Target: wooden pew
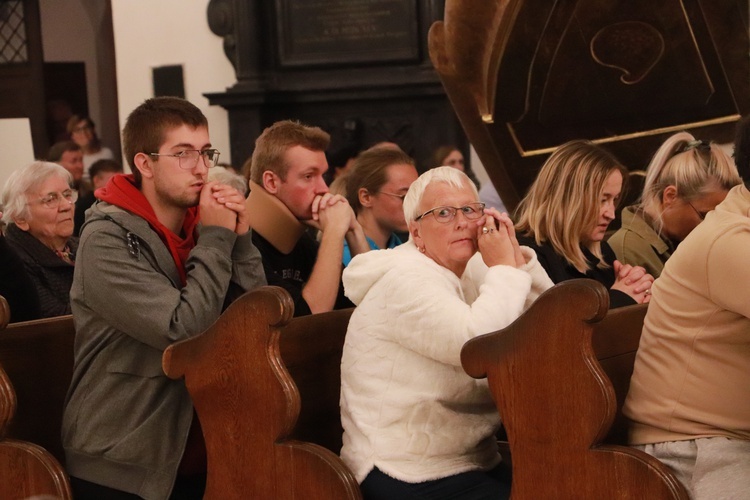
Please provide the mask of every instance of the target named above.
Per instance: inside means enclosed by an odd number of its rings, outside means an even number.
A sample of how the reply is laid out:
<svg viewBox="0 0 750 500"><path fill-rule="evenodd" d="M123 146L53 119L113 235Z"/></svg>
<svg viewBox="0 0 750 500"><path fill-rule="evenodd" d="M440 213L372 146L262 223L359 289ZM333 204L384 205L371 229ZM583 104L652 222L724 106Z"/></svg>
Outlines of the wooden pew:
<svg viewBox="0 0 750 500"><path fill-rule="evenodd" d="M17 413L8 426L8 437L32 442L46 449L61 462L65 463L60 434L64 401L72 377L73 361L73 345L75 333L72 315L58 317L11 324L0 330L0 363L13 385L18 399Z"/></svg>
<svg viewBox="0 0 750 500"><path fill-rule="evenodd" d="M348 312L341 312L296 319L292 322L293 304L288 294L280 288L265 287L243 296L230 306L211 328L197 337L174 344L163 353L164 373L173 378L184 377L203 428L208 457L207 498L341 499L362 498L358 485L353 475L337 455L340 438L338 407L339 365ZM306 397L304 418L299 421L301 392ZM320 328L330 320L331 327Z"/></svg>
<svg viewBox="0 0 750 500"><path fill-rule="evenodd" d="M353 309L346 309L303 317L293 318L289 323L282 327L279 341L282 360L293 379L300 395L301 405L299 417L296 425L290 437L302 441L308 441L322 446L338 455L342 446L343 429L341 425L339 400L341 379L340 368L345 336Z"/></svg>
<svg viewBox="0 0 750 500"><path fill-rule="evenodd" d="M607 376L615 393L616 405L616 414L610 430L604 442L608 444L627 445L627 420L622 414L622 408L628 391L645 316L648 309L648 305L636 305L610 311L602 320L594 324L591 342L598 361Z"/></svg>
<svg viewBox="0 0 750 500"><path fill-rule="evenodd" d="M60 427L63 401L71 373L67 366L72 367L72 342L67 344L68 336L72 341L72 321L70 317L59 319L17 323L8 328L9 311L7 302L0 296L0 499L21 499L36 495L51 495L64 500L72 498L68 477L60 463L47 449L53 449L61 454Z"/></svg>
<svg viewBox="0 0 750 500"><path fill-rule="evenodd" d="M558 285L545 293L516 321L506 329L471 340L462 348L462 363L467 373L478 378L487 377L507 432L513 465L513 499L565 498L588 499L615 498L663 498L688 499L687 493L668 468L656 459L638 450L606 441L627 389L645 307L634 307L608 312L609 300L606 288L592 280L572 280ZM601 357L617 387L616 391L596 357ZM612 439L623 443L622 426Z"/></svg>
<svg viewBox="0 0 750 500"><path fill-rule="evenodd" d="M291 319L291 303L280 289L266 288L235 303L209 331L197 338L171 347L165 355L165 371L175 377L187 369L194 374L186 378L190 391L201 391L195 402L207 436L216 428L214 455L210 477L215 476L216 467L231 469L214 484L220 489L207 491L207 497L246 497L249 487L272 488L274 496L281 498L303 490L306 498L359 498L357 484L338 456L342 432L339 413L340 359L351 309ZM602 378L592 400L598 403L579 402L584 409L595 411L603 396L616 414L610 432L605 410L599 437L608 444L625 442L625 427L619 413L628 385L646 306L629 307L605 315L594 306L570 306L569 301L592 301L606 312L606 295L591 282L583 282L574 294L567 291L572 283L564 285L565 292L549 292L508 330L524 329L529 320L546 344L551 343L543 323L550 320L562 337L582 336L590 329L593 350L612 384L593 369L575 376ZM57 451L62 459L59 431L63 402L72 371L73 324L71 316L16 324L0 332L0 365L4 359L23 386L19 400L27 400L14 420L8 436L25 439ZM262 450L282 463L269 466L283 477L285 467L295 469L280 485L264 479L275 475L264 471L244 452ZM234 415L247 415L247 419L213 423L211 410L247 407ZM260 396L257 392L241 397L235 389L239 386L275 394L274 404L264 404L259 416L255 414ZM515 409L530 398L514 399L513 392L524 396L523 382L515 371L511 389L500 392L513 401ZM664 467L634 450L625 449L624 455L634 455L661 476L672 477ZM537 382L547 376L540 349L528 368ZM239 434L259 429L267 419L274 423L253 436L259 443L238 445ZM563 473L572 478L575 495L584 495L580 490L582 477L576 479L571 468L563 464ZM521 484L522 463L514 453L514 484ZM563 322L555 307L579 312L572 320ZM584 418L577 418L578 424L561 433L574 434L584 427ZM536 414L547 414L551 403L542 399ZM216 366L207 370L201 364L193 365L191 355ZM563 348L552 342L553 360L560 356ZM549 468L531 463L531 475ZM511 447L523 437L513 433ZM209 356L203 351L208 345L214 352ZM230 378L244 375L244 382ZM33 396L37 393L45 393L43 399ZM553 381L570 380L554 376ZM218 396L220 403L208 402ZM544 446L543 453L548 454L552 451ZM524 366L518 357L516 366ZM514 424L505 417L506 425ZM33 409L46 404L43 410Z"/></svg>

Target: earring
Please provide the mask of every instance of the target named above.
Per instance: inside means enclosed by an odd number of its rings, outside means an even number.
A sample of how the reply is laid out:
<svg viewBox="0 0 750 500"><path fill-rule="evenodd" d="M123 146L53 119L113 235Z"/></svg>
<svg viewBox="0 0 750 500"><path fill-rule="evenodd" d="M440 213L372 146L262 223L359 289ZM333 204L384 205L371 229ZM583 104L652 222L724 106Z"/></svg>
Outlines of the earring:
<svg viewBox="0 0 750 500"><path fill-rule="evenodd" d="M418 247L420 252L423 253L425 253L425 247Z"/></svg>

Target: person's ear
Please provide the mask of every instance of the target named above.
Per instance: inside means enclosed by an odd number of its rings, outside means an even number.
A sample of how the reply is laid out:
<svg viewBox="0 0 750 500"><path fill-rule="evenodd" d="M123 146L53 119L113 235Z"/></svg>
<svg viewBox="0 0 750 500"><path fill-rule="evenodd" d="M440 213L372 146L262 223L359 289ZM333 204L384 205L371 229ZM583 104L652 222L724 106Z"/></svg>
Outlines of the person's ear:
<svg viewBox="0 0 750 500"><path fill-rule="evenodd" d="M368 208L372 207L373 201L373 197L366 188L359 188L358 192L358 196L360 204L364 207L368 207Z"/></svg>
<svg viewBox="0 0 750 500"><path fill-rule="evenodd" d="M410 221L408 226L410 235L418 249L422 252L424 252L424 241L421 235L421 228L418 222L414 221Z"/></svg>
<svg viewBox="0 0 750 500"><path fill-rule="evenodd" d="M149 179L153 178L154 174L153 167L153 161L151 157L144 153L140 152L135 155L134 160L134 164L141 174L142 178Z"/></svg>
<svg viewBox="0 0 750 500"><path fill-rule="evenodd" d="M664 190L662 194L662 205L664 209L671 207L675 202L678 198L678 194L676 186L672 185L668 185Z"/></svg>
<svg viewBox="0 0 750 500"><path fill-rule="evenodd" d="M26 219L19 217L15 217L14 216L13 221L16 226L23 231L28 232L29 228L29 225Z"/></svg>
<svg viewBox="0 0 750 500"><path fill-rule="evenodd" d="M269 170L265 170L262 175L262 184L265 190L269 193L273 194L277 194L281 183L280 177L275 173Z"/></svg>

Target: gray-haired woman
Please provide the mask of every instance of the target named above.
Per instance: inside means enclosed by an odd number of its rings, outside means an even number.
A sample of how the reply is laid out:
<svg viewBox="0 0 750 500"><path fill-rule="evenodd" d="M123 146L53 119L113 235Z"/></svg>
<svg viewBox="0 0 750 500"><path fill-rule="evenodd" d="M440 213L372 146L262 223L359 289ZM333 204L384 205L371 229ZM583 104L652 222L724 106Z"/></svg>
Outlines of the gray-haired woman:
<svg viewBox="0 0 750 500"><path fill-rule="evenodd" d="M341 412L344 431L341 455L360 481L364 499L417 498L507 499L510 485L501 466L495 436L500 420L485 381L474 380L463 371L460 360L461 347L468 339L505 327L518 317L534 298L552 284L530 249L519 247L510 218L480 203L476 188L465 174L451 167L438 167L423 174L411 185L404 200L404 215L409 224L410 240L394 249L374 250L356 256L342 274L347 296L357 305L349 324L342 356Z"/></svg>
<svg viewBox="0 0 750 500"><path fill-rule="evenodd" d="M73 237L75 201L78 193L71 188L72 176L61 166L54 163L36 161L13 172L4 185L0 201L3 207L2 219L7 225L5 231L6 240L22 260L27 272L34 284L39 297L40 318L71 314L69 294L73 278L75 255L78 243L77 237Z"/></svg>

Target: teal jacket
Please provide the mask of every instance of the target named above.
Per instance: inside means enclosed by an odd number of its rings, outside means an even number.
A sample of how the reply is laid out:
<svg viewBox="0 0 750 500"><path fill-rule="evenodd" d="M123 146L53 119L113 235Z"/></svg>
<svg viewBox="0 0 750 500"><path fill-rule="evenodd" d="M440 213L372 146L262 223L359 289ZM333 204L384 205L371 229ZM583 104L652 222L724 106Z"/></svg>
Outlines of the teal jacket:
<svg viewBox="0 0 750 500"><path fill-rule="evenodd" d="M348 266L348 265L352 259L351 251L346 240L344 240L343 257L342 259L344 267ZM402 244L402 242L398 236L394 233L392 233L386 245L386 249L391 249L396 247ZM368 243L371 250L378 250L380 249L374 241L370 237L365 237Z"/></svg>

